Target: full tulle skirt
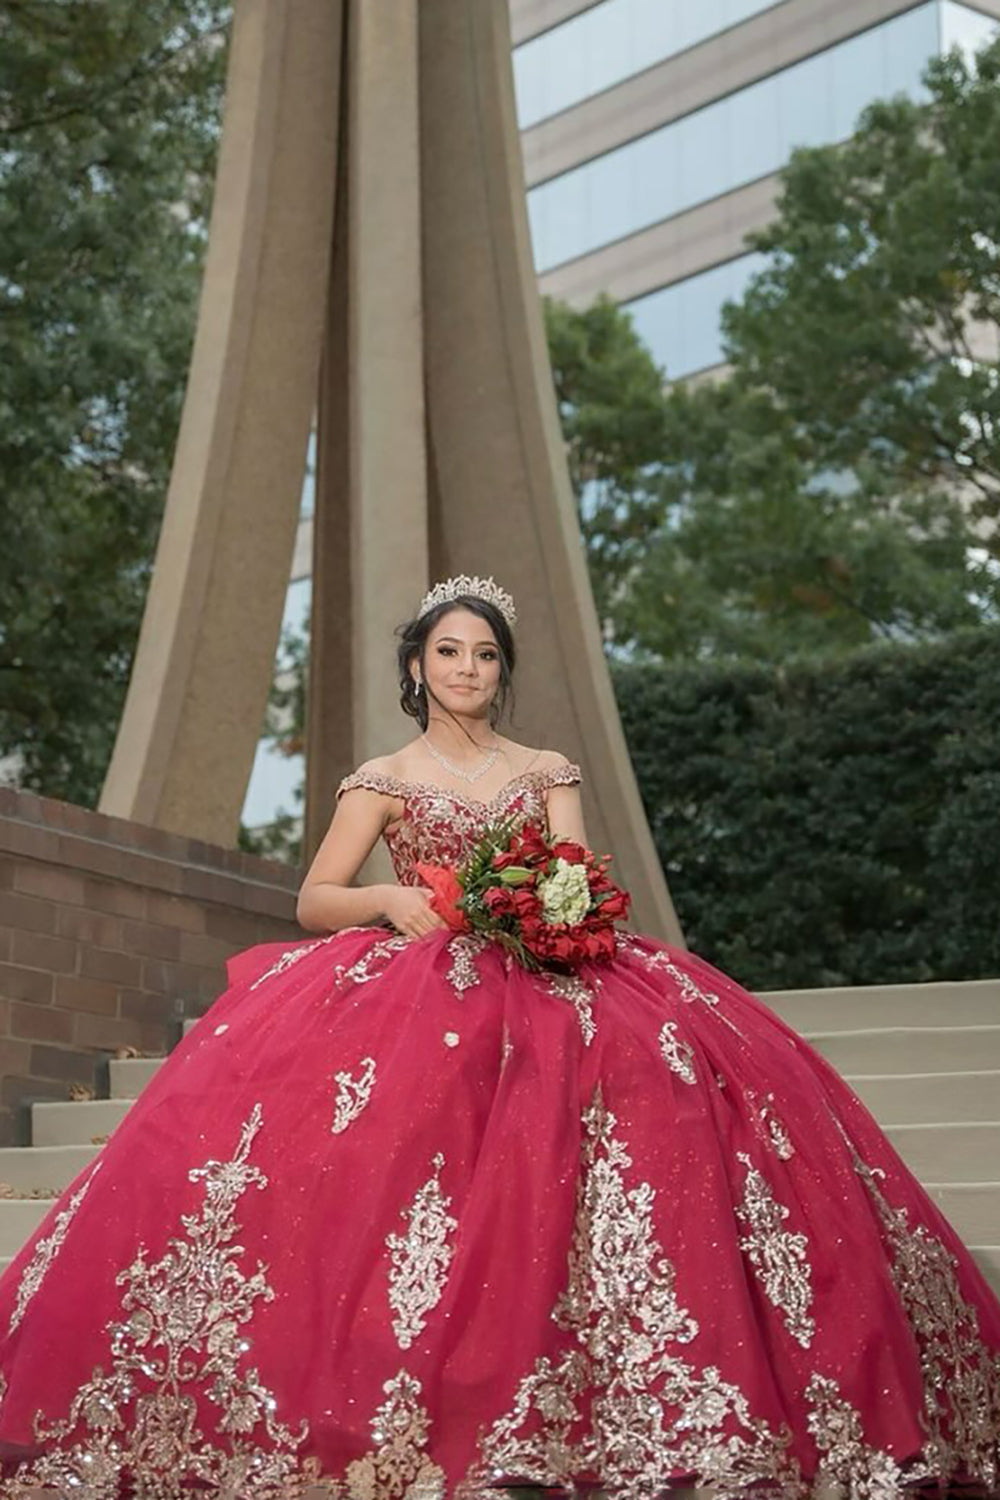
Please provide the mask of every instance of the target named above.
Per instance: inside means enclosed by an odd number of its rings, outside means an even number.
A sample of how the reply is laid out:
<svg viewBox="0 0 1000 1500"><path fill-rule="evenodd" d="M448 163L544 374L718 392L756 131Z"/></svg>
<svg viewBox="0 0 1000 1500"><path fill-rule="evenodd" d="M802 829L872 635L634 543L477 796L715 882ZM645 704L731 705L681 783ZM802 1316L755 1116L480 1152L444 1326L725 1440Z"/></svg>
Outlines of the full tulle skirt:
<svg viewBox="0 0 1000 1500"><path fill-rule="evenodd" d="M168 1059L96 1159L63 1194L0 1281L0 1432L5 1497L52 1488L173 1500L204 1493L267 1500L308 1491L353 1500L429 1500L485 1494L504 1483L603 1488L628 1500L652 1500L680 1483L726 1495L894 1497L910 1485L997 1491L1000 1453L1000 1308L969 1254L844 1081L766 1006L697 956L643 937L624 935L616 959L569 975L529 974L482 940L440 932L416 941L367 927L297 944L256 946L230 961L230 985Z"/></svg>

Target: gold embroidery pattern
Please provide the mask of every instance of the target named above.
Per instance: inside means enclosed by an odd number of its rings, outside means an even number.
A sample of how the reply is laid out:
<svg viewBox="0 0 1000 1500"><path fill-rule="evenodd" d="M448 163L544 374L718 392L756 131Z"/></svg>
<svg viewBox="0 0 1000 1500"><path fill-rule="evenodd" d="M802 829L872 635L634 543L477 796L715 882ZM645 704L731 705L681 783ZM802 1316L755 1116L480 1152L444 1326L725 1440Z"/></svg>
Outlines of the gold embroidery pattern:
<svg viewBox="0 0 1000 1500"><path fill-rule="evenodd" d="M782 1313L789 1333L804 1348L809 1349L815 1330L815 1323L808 1313L812 1298L810 1270L806 1256L808 1241L805 1234L786 1231L781 1227L791 1211L777 1202L769 1184L744 1153L738 1153L738 1159L746 1166L747 1172L742 1203L735 1209L736 1216L751 1232L740 1241L740 1248L746 1253L770 1303Z"/></svg>
<svg viewBox="0 0 1000 1500"><path fill-rule="evenodd" d="M677 1023L668 1021L664 1024L659 1035L659 1047L662 1055L671 1071L681 1078L687 1085L696 1085L697 1078L694 1066L694 1049L690 1044L679 1040L676 1035Z"/></svg>
<svg viewBox="0 0 1000 1500"><path fill-rule="evenodd" d="M334 983L339 989L350 983L359 985L378 979L389 965L394 955L407 947L412 940L406 935L399 934L377 941L353 964L347 967L336 965L333 971Z"/></svg>
<svg viewBox="0 0 1000 1500"><path fill-rule="evenodd" d="M478 935L461 934L448 941L447 952L452 960L446 976L458 999L463 999L465 991L480 984L480 976L474 960L487 945L488 939Z"/></svg>
<svg viewBox="0 0 1000 1500"><path fill-rule="evenodd" d="M239 1200L249 1188L265 1189L268 1179L248 1158L263 1117L259 1103L243 1126L233 1158L189 1171L189 1180L205 1184L201 1212L181 1216L185 1237L170 1240L164 1257L151 1265L142 1246L131 1266L118 1275L124 1320L110 1326L112 1365L107 1375L100 1367L75 1395L67 1418L49 1423L39 1411L34 1423L37 1442L56 1446L14 1476L26 1495L32 1484L105 1495L116 1494L126 1473L136 1492L164 1500L182 1500L201 1484L226 1495L253 1494L256 1500L281 1500L296 1477L317 1477L314 1462L300 1463L296 1452L309 1434L306 1422L296 1434L276 1418L276 1400L253 1367L241 1368L251 1345L243 1330L258 1302L274 1298L261 1262L249 1275L241 1266L235 1212ZM226 1449L213 1445L197 1427L196 1388L219 1409L218 1430L230 1440Z"/></svg>
<svg viewBox="0 0 1000 1500"><path fill-rule="evenodd" d="M347 1500L445 1500L445 1476L442 1470L430 1461L425 1452L430 1417L419 1401L421 1386L418 1380L404 1370L383 1385L387 1399L377 1410L371 1424L376 1450L349 1464L346 1472Z"/></svg>
<svg viewBox="0 0 1000 1500"><path fill-rule="evenodd" d="M566 975L555 974L547 976L546 985L549 993L560 999L568 1002L574 1007L585 1046L590 1046L596 1036L597 1028L593 1011L594 990L601 986L601 981L595 977L592 988L577 974Z"/></svg>
<svg viewBox="0 0 1000 1500"><path fill-rule="evenodd" d="M491 799L485 801L426 782L402 781L378 771L360 770L345 778L337 794L356 787L367 787L403 800L403 816L382 833L400 884L421 884L415 865L421 861L457 866L465 859L480 838L485 827L501 816L516 818L519 824L529 820L547 821L546 793L551 786L579 782L579 768L567 764L547 771L529 769L508 781Z"/></svg>
<svg viewBox="0 0 1000 1500"><path fill-rule="evenodd" d="M376 1074L376 1062L370 1055L360 1061L360 1074L356 1080L348 1070L335 1073L334 1080L338 1086L338 1090L331 1133L342 1134L360 1115L369 1102L375 1084Z"/></svg>
<svg viewBox="0 0 1000 1500"><path fill-rule="evenodd" d="M304 957L329 942L341 933L334 933L295 948L287 950L281 954L273 965L259 976L248 988L253 991L267 980L282 974L297 963Z"/></svg>
<svg viewBox="0 0 1000 1500"><path fill-rule="evenodd" d="M453 1253L447 1237L457 1228L457 1220L448 1214L451 1201L442 1191L439 1177L445 1158L439 1152L433 1159L434 1173L418 1191L411 1206L401 1212L409 1227L405 1235L390 1234L386 1241L391 1257L389 1280L389 1302L396 1314L392 1326L400 1348L407 1350L426 1325L426 1316L438 1303L442 1295Z"/></svg>
<svg viewBox="0 0 1000 1500"><path fill-rule="evenodd" d="M744 1094L759 1137L774 1153L780 1160L788 1160L795 1155L795 1149L786 1127L775 1111L774 1093L768 1093L762 1104L754 1089L746 1089Z"/></svg>
<svg viewBox="0 0 1000 1500"><path fill-rule="evenodd" d="M51 1233L37 1242L31 1259L24 1270L18 1288L16 1303L10 1319L8 1333L12 1334L20 1324L29 1304L39 1289L51 1265L61 1249L71 1223L101 1165L99 1159L88 1177L72 1196L67 1206L58 1212Z"/></svg>
<svg viewBox="0 0 1000 1500"><path fill-rule="evenodd" d="M866 1165L846 1136L857 1171L869 1191L893 1255L892 1276L920 1349L924 1392L924 1423L929 1437L924 1451L931 1473L944 1476L966 1471L990 1491L997 1485L1000 1470L1000 1354L989 1351L981 1340L976 1309L963 1298L956 1275L956 1261L944 1244L921 1225L911 1230L906 1208L892 1209L878 1184L885 1172Z"/></svg>
<svg viewBox="0 0 1000 1500"><path fill-rule="evenodd" d="M483 1438L474 1477L515 1477L538 1484L572 1485L578 1475L592 1475L619 1500L648 1500L678 1475L695 1475L695 1483L735 1496L762 1482L772 1497L801 1493L800 1472L789 1450L792 1435L784 1428L777 1434L751 1415L746 1397L712 1366L699 1371L681 1358L676 1347L696 1340L699 1325L676 1298L674 1269L655 1239L651 1220L655 1193L649 1182L627 1188L623 1174L632 1163L598 1088L583 1118L582 1168L566 1289L552 1312L557 1326L573 1336L573 1345L557 1358L543 1357L520 1383L511 1408Z"/></svg>
<svg viewBox="0 0 1000 1500"><path fill-rule="evenodd" d="M805 1393L807 1401L817 1409L808 1416L807 1424L821 1457L817 1478L816 1489L829 1487L834 1494L849 1495L852 1500L898 1500L904 1492L902 1470L889 1454L875 1449L865 1443L860 1415L843 1397L836 1381L813 1374ZM917 1477L908 1473L907 1479Z"/></svg>
<svg viewBox="0 0 1000 1500"><path fill-rule="evenodd" d="M675 964L666 950L658 949L648 952L635 937L627 935L618 941L651 972L662 971L670 976L679 987L681 1001L690 1004L697 1002L705 1004L717 1018L742 1038L742 1033L720 1008L721 1002L717 993L701 988L692 976Z"/></svg>

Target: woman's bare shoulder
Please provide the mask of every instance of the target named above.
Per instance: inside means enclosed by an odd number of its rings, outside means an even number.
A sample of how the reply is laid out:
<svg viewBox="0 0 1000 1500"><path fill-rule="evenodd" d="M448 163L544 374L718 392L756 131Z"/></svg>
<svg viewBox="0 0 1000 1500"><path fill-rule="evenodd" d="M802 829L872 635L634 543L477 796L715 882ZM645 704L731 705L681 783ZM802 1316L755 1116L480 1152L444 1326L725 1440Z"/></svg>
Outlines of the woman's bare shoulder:
<svg viewBox="0 0 1000 1500"><path fill-rule="evenodd" d="M503 743L508 759L527 769L543 771L555 770L571 764L567 757L557 750L524 746L508 740Z"/></svg>
<svg viewBox="0 0 1000 1500"><path fill-rule="evenodd" d="M414 771L419 769L422 762L419 746L419 739L415 739L400 747L395 751L371 758L358 767L358 771L389 777L401 781L412 779Z"/></svg>
<svg viewBox="0 0 1000 1500"><path fill-rule="evenodd" d="M358 765L344 780L342 787L366 789L383 797L393 797L398 783L407 781L407 766L402 750L388 754L372 757Z"/></svg>

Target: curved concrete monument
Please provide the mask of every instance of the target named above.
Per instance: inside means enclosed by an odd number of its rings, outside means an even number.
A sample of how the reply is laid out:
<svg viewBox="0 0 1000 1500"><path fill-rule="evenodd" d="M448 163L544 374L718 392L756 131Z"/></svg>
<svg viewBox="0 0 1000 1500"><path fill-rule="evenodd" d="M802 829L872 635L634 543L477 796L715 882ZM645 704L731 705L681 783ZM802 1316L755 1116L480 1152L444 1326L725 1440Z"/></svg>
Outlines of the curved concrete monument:
<svg viewBox="0 0 1000 1500"><path fill-rule="evenodd" d="M595 847L613 849L641 928L683 942L639 799L605 666L563 453L531 256L512 86L508 8L498 0L240 0L234 25L224 131L200 316L174 472L130 689L101 804L102 810L222 844L234 841L268 694L296 528L308 430L319 414L305 844L314 849L329 819L336 781L361 760L394 747L405 730L396 702L391 633L433 579L458 571L493 573L517 596L521 653L513 735L562 748L583 764L588 830Z"/></svg>

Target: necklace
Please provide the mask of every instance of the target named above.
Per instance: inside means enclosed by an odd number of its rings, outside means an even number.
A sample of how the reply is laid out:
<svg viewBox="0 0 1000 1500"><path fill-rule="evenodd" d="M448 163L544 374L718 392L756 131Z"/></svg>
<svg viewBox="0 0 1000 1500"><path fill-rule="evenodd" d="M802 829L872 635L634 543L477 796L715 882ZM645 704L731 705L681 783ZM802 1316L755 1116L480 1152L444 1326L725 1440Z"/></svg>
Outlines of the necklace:
<svg viewBox="0 0 1000 1500"><path fill-rule="evenodd" d="M437 749L425 734L423 738L429 753L447 770L456 777L469 783L473 783L480 779L495 763L499 754L499 746L495 745L478 768L472 771L468 771L455 765Z"/></svg>

